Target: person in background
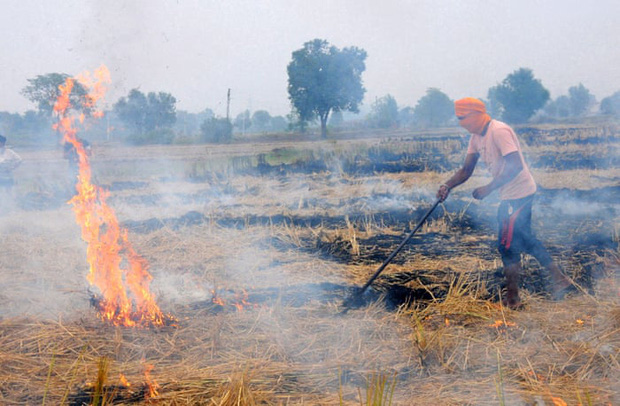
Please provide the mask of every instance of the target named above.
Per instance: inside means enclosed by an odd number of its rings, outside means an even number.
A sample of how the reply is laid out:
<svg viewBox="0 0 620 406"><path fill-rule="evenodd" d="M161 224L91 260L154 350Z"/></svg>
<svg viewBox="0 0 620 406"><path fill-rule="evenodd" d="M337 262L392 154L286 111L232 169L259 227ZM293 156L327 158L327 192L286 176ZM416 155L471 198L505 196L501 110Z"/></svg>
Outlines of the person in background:
<svg viewBox="0 0 620 406"><path fill-rule="evenodd" d="M533 234L531 228L532 205L537 188L534 180L524 160L519 141L513 129L505 123L492 119L486 112L486 108L483 102L474 98L464 98L455 102L455 112L460 125L471 133L464 166L442 185L437 192L437 198L441 201L445 200L452 189L468 180L480 158L492 175L492 180L489 184L476 188L473 192L473 198L481 200L497 190L501 201L498 211L499 230L498 235L498 247L503 263L506 291L503 301L505 305L513 309L521 308L521 300L519 294L519 283L521 272L521 253L527 253L535 257L543 267L547 269L551 277L551 292L554 298L561 299L571 286L571 282L562 272L543 245Z"/></svg>
<svg viewBox="0 0 620 406"><path fill-rule="evenodd" d="M65 142L63 146L63 157L68 160L69 168L68 179L72 187L76 183L79 172L79 157L76 149L73 144L69 142ZM81 138L77 138L84 148L86 155L90 157L92 154L92 149L90 144L88 141Z"/></svg>
<svg viewBox="0 0 620 406"><path fill-rule="evenodd" d="M18 154L11 149L6 147L6 137L0 135L0 194L6 196L11 194L14 183L13 171L21 164L22 160Z"/></svg>

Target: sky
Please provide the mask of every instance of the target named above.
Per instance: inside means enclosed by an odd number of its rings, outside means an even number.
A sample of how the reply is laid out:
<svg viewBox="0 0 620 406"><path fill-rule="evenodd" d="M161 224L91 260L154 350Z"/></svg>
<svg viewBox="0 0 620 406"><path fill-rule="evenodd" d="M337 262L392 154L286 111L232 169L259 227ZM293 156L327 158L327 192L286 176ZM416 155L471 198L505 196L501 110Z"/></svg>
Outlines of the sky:
<svg viewBox="0 0 620 406"><path fill-rule="evenodd" d="M339 48L355 46L367 51L366 70L362 76L366 93L362 108L367 110L376 99L391 94L400 107L414 106L430 87L438 88L453 99L471 96L486 98L488 90L520 67L530 68L554 98L568 92L568 88L582 83L599 101L620 89L620 0L459 0L264 0L3 0L0 16L0 111L22 112L35 106L19 92L28 84L27 79L54 72L76 75L106 64L112 79L104 107L109 107L135 87L144 92L170 92L177 100L177 109L196 113L210 107L218 116L226 116L227 89L231 89L231 117L245 110L267 110L272 116L290 113L286 68L294 51L302 48L305 42L320 38Z"/></svg>

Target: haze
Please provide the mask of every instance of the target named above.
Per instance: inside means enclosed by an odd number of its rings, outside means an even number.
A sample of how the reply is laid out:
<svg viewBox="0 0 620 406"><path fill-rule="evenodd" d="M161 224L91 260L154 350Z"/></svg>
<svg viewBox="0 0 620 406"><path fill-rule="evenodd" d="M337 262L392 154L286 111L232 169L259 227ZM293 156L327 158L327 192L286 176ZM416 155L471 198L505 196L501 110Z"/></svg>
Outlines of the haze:
<svg viewBox="0 0 620 406"><path fill-rule="evenodd" d="M357 46L368 51L366 72L362 75L367 91L363 106L368 107L376 98L389 94L395 97L400 107L413 106L429 87L437 87L454 99L467 96L486 97L488 88L495 85L519 67L530 67L554 97L567 93L568 87L583 83L599 101L620 89L620 2L610 0L587 2L575 0L443 1L393 1L381 2L366 0L313 1L285 0L256 1L244 0L209 1L189 0L77 1L23 1L4 2L0 22L2 29L0 40L1 84L0 111L21 112L36 107L19 93L30 77L53 72L76 74L105 64L111 70L113 84L107 97L108 108L131 89L169 92L178 99L177 109L195 112L210 108L218 115L225 116L227 88L232 92L231 115L246 110L267 110L273 115L286 115L289 111L286 68L292 53L314 38L321 38L338 47Z"/></svg>

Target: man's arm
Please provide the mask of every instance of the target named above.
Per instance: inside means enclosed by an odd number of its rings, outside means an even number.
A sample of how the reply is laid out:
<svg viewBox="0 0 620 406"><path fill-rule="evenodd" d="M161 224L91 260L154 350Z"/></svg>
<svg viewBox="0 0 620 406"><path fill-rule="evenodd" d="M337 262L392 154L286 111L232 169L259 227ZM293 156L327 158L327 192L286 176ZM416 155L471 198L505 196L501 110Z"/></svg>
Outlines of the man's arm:
<svg viewBox="0 0 620 406"><path fill-rule="evenodd" d="M450 190L459 185L467 181L471 176L479 158L479 153L471 153L466 155L465 161L463 167L456 172L450 179L440 187L437 193L437 197L442 202L448 197Z"/></svg>
<svg viewBox="0 0 620 406"><path fill-rule="evenodd" d="M487 185L475 189L472 196L477 199L482 199L495 190L503 186L511 181L522 171L523 167L519 153L516 151L504 156L505 164L502 172Z"/></svg>

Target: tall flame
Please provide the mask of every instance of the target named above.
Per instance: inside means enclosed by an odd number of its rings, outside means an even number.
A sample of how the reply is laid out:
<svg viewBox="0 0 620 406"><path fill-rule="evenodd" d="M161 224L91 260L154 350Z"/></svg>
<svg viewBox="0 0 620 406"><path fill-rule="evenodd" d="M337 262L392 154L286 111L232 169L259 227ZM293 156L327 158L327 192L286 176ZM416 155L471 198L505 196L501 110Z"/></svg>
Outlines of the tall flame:
<svg viewBox="0 0 620 406"><path fill-rule="evenodd" d="M82 143L76 135L75 120L83 121L85 117L70 110L71 106L70 95L76 81L90 91L80 106L96 117L102 117L102 112L96 111L96 104L105 95L106 85L110 83L109 71L104 65L91 73L80 74L77 78L67 78L64 84L59 86L60 94L54 106L54 111L59 120L53 127L63 135L63 142L72 144L79 159L79 171L76 186L77 194L67 203L72 204L77 223L81 226L82 237L87 243L87 258L90 268L87 280L101 291L102 298L98 303L101 318L116 325L135 326L162 325L173 318L162 313L149 289L152 277L148 271L148 262L134 250L128 238L127 231L120 227L114 211L106 204L107 191L91 183L91 168L88 155Z"/></svg>

